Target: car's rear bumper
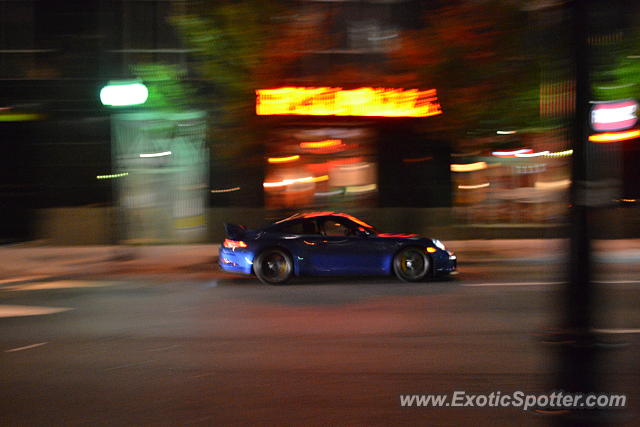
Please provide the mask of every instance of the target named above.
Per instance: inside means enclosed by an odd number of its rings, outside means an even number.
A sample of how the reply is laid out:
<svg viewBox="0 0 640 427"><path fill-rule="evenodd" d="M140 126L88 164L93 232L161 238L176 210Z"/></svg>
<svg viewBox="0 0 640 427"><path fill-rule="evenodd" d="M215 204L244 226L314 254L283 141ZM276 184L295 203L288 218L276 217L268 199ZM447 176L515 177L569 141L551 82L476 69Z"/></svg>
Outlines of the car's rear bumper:
<svg viewBox="0 0 640 427"><path fill-rule="evenodd" d="M222 270L232 273L247 274L252 274L252 266L253 254L248 251L236 250L220 247L218 260L218 264Z"/></svg>

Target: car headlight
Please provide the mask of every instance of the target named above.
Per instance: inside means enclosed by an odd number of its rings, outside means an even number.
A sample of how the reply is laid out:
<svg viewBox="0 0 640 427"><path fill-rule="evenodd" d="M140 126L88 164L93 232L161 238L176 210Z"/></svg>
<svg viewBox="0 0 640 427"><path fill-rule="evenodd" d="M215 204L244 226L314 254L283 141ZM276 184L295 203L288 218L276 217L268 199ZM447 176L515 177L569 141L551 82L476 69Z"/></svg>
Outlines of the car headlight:
<svg viewBox="0 0 640 427"><path fill-rule="evenodd" d="M445 249L446 251L445 246L442 242L437 239L432 239L433 244L438 248L444 251Z"/></svg>

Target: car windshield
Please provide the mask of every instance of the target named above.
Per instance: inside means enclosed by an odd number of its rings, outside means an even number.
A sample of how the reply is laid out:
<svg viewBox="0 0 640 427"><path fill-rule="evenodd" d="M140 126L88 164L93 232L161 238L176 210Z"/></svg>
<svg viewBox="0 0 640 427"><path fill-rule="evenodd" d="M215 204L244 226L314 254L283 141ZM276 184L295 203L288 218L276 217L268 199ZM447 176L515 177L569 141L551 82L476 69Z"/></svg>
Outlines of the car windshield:
<svg viewBox="0 0 640 427"><path fill-rule="evenodd" d="M338 214L336 215L344 217L355 223L358 228L366 231L370 234L378 234L378 230L373 226L357 218L347 214Z"/></svg>

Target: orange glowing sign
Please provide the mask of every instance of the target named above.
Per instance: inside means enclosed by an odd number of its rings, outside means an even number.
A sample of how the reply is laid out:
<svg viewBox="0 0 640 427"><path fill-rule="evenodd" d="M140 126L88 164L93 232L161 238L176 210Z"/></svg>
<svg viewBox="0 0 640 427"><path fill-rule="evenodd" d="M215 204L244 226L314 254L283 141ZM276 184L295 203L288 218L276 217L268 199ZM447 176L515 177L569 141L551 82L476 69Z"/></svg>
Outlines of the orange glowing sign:
<svg viewBox="0 0 640 427"><path fill-rule="evenodd" d="M409 89L373 88L367 87L351 90L329 87L285 87L281 88L257 90L256 115L295 115L328 116L415 117L425 117L437 115L442 113L437 97L435 89L422 91L415 89Z"/></svg>

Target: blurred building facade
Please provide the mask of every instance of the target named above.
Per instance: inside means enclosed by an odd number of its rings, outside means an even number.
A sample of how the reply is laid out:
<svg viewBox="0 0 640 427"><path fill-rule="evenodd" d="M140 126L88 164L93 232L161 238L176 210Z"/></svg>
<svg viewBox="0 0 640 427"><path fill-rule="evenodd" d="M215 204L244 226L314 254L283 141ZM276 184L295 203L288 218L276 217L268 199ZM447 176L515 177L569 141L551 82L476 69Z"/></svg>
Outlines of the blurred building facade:
<svg viewBox="0 0 640 427"><path fill-rule="evenodd" d="M210 156L208 207L267 207L275 216L286 211L305 209L355 210L378 207L452 208L454 219L462 223L543 223L564 220L570 161L570 138L563 127L547 133L494 134L491 138L474 140L468 147L428 129L439 118L266 115L259 118L268 131L260 146L265 158L259 167L243 168L241 158L220 160L214 151ZM168 16L188 7L190 0L0 0L0 140L4 154L0 170L0 239L25 239L33 236L34 210L78 206L113 206L117 200L112 179L97 179L116 174L111 113L100 104L98 92L108 81L132 78L132 66L144 63L172 64L186 71L187 79L198 89L207 85L192 72L192 52L182 44ZM435 2L412 0L373 0L353 1L293 0L287 5L302 22L323 20L323 46L304 51L293 70L276 85L282 87L397 88L392 57L402 31L418 28ZM540 114L565 120L570 116L573 93L570 79L552 68L541 75ZM623 188L620 198L639 199L637 181L638 144L626 141L621 159ZM542 36L563 23L560 6L530 11L532 25ZM526 149L535 156L495 156L493 152ZM618 155L608 148L611 159Z"/></svg>
<svg viewBox="0 0 640 427"><path fill-rule="evenodd" d="M7 155L3 157L1 199L3 204L0 237L7 240L32 238L37 220L35 213L38 209L80 206L107 207L114 203L112 180L103 178L113 176L112 147L110 112L100 104L99 91L108 81L132 78L131 66L143 62L161 62L173 64L185 64L187 56L167 18L172 7L179 7L180 2L120 0L60 1L56 0L1 0L0 5L0 141Z"/></svg>
<svg viewBox="0 0 640 427"><path fill-rule="evenodd" d="M266 148L265 203L268 208L291 210L306 208L348 210L377 206L446 207L451 205L451 181L448 165L451 146L449 141L418 131L417 126L438 118L378 117L357 117L287 115L265 118L273 130ZM421 18L425 11L425 2L408 0L398 1L341 1L329 2L314 0L294 2L302 18L322 17L326 40L322 47L307 51L300 59L295 74L282 79L280 87L332 87L349 91L363 88L414 89L426 90L431 88L400 88L392 86L394 70L391 55L399 46L401 32L422 25ZM316 182L293 182L307 177L316 178Z"/></svg>
<svg viewBox="0 0 640 427"><path fill-rule="evenodd" d="M26 239L33 229L34 209L80 206L111 206L118 200L112 181L122 176L115 166L111 112L100 104L98 93L108 81L132 78L132 66L142 63L165 63L189 70L189 52L181 43L168 17L190 2L175 1L101 0L85 1L29 0L0 0L0 107L3 114L0 124L0 140L9 156L3 157L3 236ZM341 117L264 118L271 133L264 145L265 159L261 170L242 171L219 164L212 154L210 206L264 206L274 210L392 206L450 206L449 142L440 140L427 141L413 129L416 122L426 119ZM291 1L290 7L304 17L322 15L326 21L326 48L304 52L295 72L285 78L281 85L312 86L340 85L345 88L381 86L381 82L368 79L364 71L375 69L376 76L388 74L388 53L393 50L400 30L418 25L422 1L400 1ZM227 192L218 181L231 170L246 182L249 175L261 192ZM281 187L269 187L269 183L308 177L316 177L312 182L299 182ZM337 68L349 68L348 78L329 81L327 77ZM276 160L296 155L300 158L295 164ZM316 146L324 140L336 146ZM193 80L195 87L207 84Z"/></svg>

